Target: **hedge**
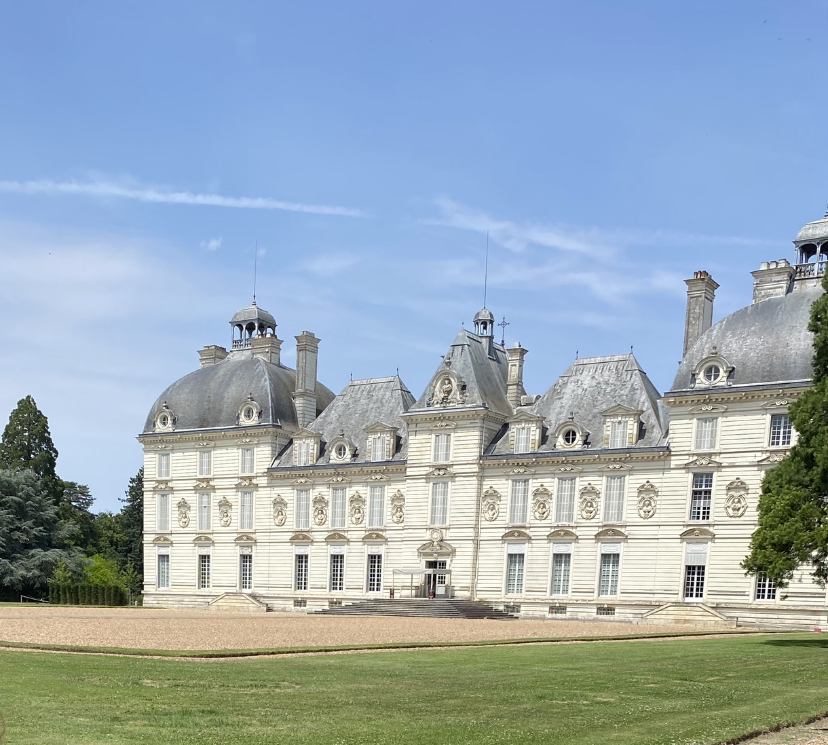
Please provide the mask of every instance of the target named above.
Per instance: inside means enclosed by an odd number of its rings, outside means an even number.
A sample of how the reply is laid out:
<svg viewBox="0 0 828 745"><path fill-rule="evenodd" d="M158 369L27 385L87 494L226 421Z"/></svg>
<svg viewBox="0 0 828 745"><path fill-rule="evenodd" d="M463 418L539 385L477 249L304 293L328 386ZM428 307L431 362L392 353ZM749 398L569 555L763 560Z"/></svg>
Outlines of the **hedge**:
<svg viewBox="0 0 828 745"><path fill-rule="evenodd" d="M128 601L127 591L122 587L115 585L102 585L85 583L81 584L71 584L51 582L49 586L49 603L54 604L83 605L112 606L126 606Z"/></svg>

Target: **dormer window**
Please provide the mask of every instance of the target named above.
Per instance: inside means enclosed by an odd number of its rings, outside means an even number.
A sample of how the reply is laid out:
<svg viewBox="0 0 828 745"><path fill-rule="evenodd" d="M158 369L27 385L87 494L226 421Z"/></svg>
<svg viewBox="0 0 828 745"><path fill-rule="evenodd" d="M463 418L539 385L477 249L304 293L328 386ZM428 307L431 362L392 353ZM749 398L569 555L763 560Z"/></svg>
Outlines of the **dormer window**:
<svg viewBox="0 0 828 745"><path fill-rule="evenodd" d="M578 436L578 432L573 428L567 428L562 432L561 439L565 447L572 447L577 444Z"/></svg>
<svg viewBox="0 0 828 745"><path fill-rule="evenodd" d="M313 443L306 441L300 441L295 444L295 465L300 466L308 466L312 464L313 447Z"/></svg>
<svg viewBox="0 0 828 745"><path fill-rule="evenodd" d="M531 446L531 428L527 425L519 425L515 427L514 434L514 453L518 454L530 452Z"/></svg>
<svg viewBox="0 0 828 745"><path fill-rule="evenodd" d="M175 415L169 408L166 401L163 404L161 411L158 412L155 418L155 431L170 431L174 429L175 421Z"/></svg>
<svg viewBox="0 0 828 745"><path fill-rule="evenodd" d="M617 420L610 422L610 437L609 448L622 448L628 446L628 438L629 422L625 420Z"/></svg>
<svg viewBox="0 0 828 745"><path fill-rule="evenodd" d="M554 439L555 447L565 449L571 449L585 446L585 442L589 433L583 431L571 416L568 420L559 425L555 431Z"/></svg>
<svg viewBox="0 0 828 745"><path fill-rule="evenodd" d="M343 443L341 443L335 447L334 452L335 456L337 460L343 460L347 457L348 453L347 446Z"/></svg>
<svg viewBox="0 0 828 745"><path fill-rule="evenodd" d="M714 347L711 354L701 360L692 372L691 379L691 383L692 387L700 386L709 387L722 386L729 385L732 380L732 375L734 368L728 364L726 360L719 355L716 348Z"/></svg>
<svg viewBox="0 0 828 745"><path fill-rule="evenodd" d="M340 463L349 461L353 456L355 448L352 442L345 437L343 432L329 444L329 457L330 461Z"/></svg>
<svg viewBox="0 0 828 745"><path fill-rule="evenodd" d="M387 435L381 434L371 436L370 441L370 459L374 462L380 462L388 459L387 453L388 449L388 439Z"/></svg>
<svg viewBox="0 0 828 745"><path fill-rule="evenodd" d="M618 404L600 413L604 419L603 439L603 447L614 449L621 449L635 445L640 436L642 410L632 408L623 404Z"/></svg>
<svg viewBox="0 0 828 745"><path fill-rule="evenodd" d="M711 385L718 381L721 376L721 369L717 364L712 364L705 367L702 374L706 383Z"/></svg>
<svg viewBox="0 0 828 745"><path fill-rule="evenodd" d="M367 460L373 462L379 462L390 460L393 456L395 451L397 432L397 428L379 421L365 428L367 436L367 449L368 447Z"/></svg>

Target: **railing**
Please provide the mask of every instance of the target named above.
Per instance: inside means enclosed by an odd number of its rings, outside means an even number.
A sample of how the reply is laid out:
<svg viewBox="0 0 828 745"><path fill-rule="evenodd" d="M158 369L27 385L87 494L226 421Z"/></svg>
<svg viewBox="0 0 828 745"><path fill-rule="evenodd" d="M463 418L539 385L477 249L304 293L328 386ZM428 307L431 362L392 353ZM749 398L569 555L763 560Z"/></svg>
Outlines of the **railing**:
<svg viewBox="0 0 828 745"><path fill-rule="evenodd" d="M826 270L826 265L828 265L828 261L820 261L818 262L814 262L795 265L795 278L799 278L816 277L824 275Z"/></svg>
<svg viewBox="0 0 828 745"><path fill-rule="evenodd" d="M232 342L232 350L241 349L245 349L251 346L251 339L234 339Z"/></svg>

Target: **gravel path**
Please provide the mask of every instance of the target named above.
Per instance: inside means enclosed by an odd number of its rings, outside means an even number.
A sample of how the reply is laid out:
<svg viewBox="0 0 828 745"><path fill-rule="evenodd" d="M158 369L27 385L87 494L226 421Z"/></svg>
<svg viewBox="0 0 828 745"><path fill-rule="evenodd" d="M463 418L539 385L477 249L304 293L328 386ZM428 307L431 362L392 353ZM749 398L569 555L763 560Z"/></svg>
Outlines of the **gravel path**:
<svg viewBox="0 0 828 745"><path fill-rule="evenodd" d="M0 641L145 649L190 650L243 649L421 642L454 642L653 633L660 630L672 632L698 631L698 627L682 626L653 627L623 623L579 621L512 621L387 617L337 617L287 613L247 613L119 608L15 607L0 607Z"/></svg>
<svg viewBox="0 0 828 745"><path fill-rule="evenodd" d="M828 745L828 719L821 719L811 724L790 728L760 736L756 738L744 741L746 745Z"/></svg>

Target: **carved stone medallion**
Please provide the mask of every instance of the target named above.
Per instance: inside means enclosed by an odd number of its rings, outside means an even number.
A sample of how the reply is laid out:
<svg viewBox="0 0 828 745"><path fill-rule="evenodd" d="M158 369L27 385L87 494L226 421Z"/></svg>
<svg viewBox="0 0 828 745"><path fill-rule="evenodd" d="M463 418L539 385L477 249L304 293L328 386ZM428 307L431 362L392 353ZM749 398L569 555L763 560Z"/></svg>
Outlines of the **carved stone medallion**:
<svg viewBox="0 0 828 745"><path fill-rule="evenodd" d="M401 491L397 490L395 494L391 498L391 520L396 524L401 524L404 522L405 510L405 498Z"/></svg>
<svg viewBox="0 0 828 745"><path fill-rule="evenodd" d="M313 500L313 521L315 525L320 526L324 525L327 520L328 504L328 500L323 495L319 494Z"/></svg>
<svg viewBox="0 0 828 745"><path fill-rule="evenodd" d="M356 491L349 501L349 511L351 523L354 525L358 525L362 524L365 518L365 499Z"/></svg>
<svg viewBox="0 0 828 745"><path fill-rule="evenodd" d="M586 520L592 520L598 515L599 509L599 502L600 494L597 488L590 483L586 484L588 485L580 490L580 496L579 511L582 518Z"/></svg>
<svg viewBox="0 0 828 745"><path fill-rule="evenodd" d="M178 523L181 528L187 528L190 522L189 512L191 507L183 497L177 504L178 518Z"/></svg>
<svg viewBox="0 0 828 745"><path fill-rule="evenodd" d="M533 492L533 515L536 520L542 521L548 519L551 513L550 503L551 499L551 492L544 486L542 485Z"/></svg>
<svg viewBox="0 0 828 745"><path fill-rule="evenodd" d="M231 523L231 515L232 505L226 497L222 497L218 504L219 516L219 522L222 527L229 527Z"/></svg>
<svg viewBox="0 0 828 745"><path fill-rule="evenodd" d="M285 525L287 514L287 502L281 496L277 495L277 497L273 499L272 504L273 516L274 524L280 527Z"/></svg>
<svg viewBox="0 0 828 745"><path fill-rule="evenodd" d="M728 516L732 518L740 518L746 513L748 505L747 497L749 489L746 483L738 478L728 484L726 488L726 494L725 511Z"/></svg>
<svg viewBox="0 0 828 745"><path fill-rule="evenodd" d="M493 521L497 519L499 515L499 505L501 494L491 487L483 493L482 510L483 518L487 521Z"/></svg>
<svg viewBox="0 0 828 745"><path fill-rule="evenodd" d="M638 488L638 496L639 494L637 509L639 516L643 519L650 519L656 514L658 490L648 479L643 485Z"/></svg>

